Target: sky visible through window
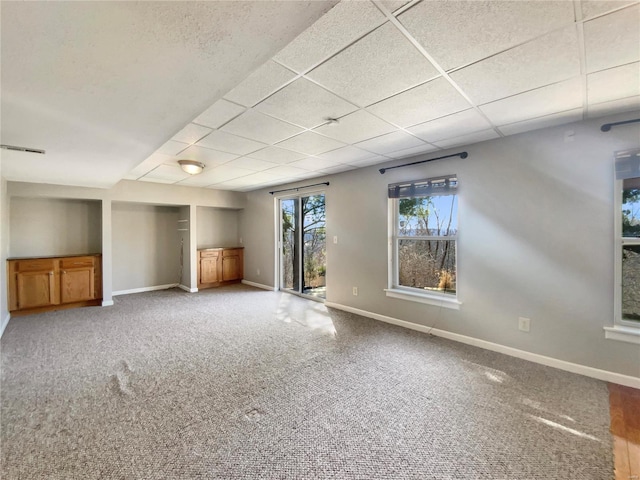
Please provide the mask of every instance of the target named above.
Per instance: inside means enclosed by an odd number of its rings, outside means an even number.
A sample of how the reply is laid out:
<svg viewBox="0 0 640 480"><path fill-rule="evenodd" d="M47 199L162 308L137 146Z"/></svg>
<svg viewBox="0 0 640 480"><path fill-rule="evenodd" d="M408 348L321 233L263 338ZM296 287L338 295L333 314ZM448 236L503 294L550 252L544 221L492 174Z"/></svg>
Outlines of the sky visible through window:
<svg viewBox="0 0 640 480"><path fill-rule="evenodd" d="M457 211L458 207L456 195L448 195L444 196L418 197L403 199L400 200L398 220L399 233L404 236L439 235L443 236L456 234L458 227Z"/></svg>

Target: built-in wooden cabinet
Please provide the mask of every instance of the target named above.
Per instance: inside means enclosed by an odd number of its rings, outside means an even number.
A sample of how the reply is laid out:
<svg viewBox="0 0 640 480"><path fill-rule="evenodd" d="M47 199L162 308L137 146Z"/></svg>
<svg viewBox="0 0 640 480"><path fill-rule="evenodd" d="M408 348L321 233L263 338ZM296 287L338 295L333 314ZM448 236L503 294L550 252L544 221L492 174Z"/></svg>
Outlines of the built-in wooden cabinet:
<svg viewBox="0 0 640 480"><path fill-rule="evenodd" d="M219 286L223 284L241 281L243 277L243 248L209 248L198 250L198 287L199 289Z"/></svg>
<svg viewBox="0 0 640 480"><path fill-rule="evenodd" d="M13 314L20 313L33 313L77 306L98 305L102 297L101 280L101 254L76 256L37 258L16 258L7 260L9 309Z"/></svg>

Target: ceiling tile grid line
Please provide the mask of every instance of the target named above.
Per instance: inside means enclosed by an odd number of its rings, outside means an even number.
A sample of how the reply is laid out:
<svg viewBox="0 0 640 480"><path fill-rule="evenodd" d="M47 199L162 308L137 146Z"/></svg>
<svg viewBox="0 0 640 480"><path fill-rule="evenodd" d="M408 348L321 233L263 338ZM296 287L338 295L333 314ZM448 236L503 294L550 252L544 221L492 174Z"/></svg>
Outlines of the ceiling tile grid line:
<svg viewBox="0 0 640 480"><path fill-rule="evenodd" d="M442 76L469 104L473 108L488 121L491 126L500 137L505 137L479 108L478 105L474 104L468 96L455 81L454 82L448 74L440 65L410 33L398 19L387 12L385 14L389 19L411 43L415 46L440 73ZM386 9L380 5L378 0L372 0L374 4L384 12Z"/></svg>
<svg viewBox="0 0 640 480"><path fill-rule="evenodd" d="M582 15L582 20L580 21L586 22L591 21L610 14L615 13L621 10L632 7L640 3L640 0L637 0L625 5L621 5L610 9L611 10L606 10L592 16L586 17ZM583 0L575 0L581 3ZM582 13L582 9L581 12Z"/></svg>
<svg viewBox="0 0 640 480"><path fill-rule="evenodd" d="M582 118L586 119L588 115L588 93L587 75L586 54L583 17L582 6L581 0L574 0L573 2L576 21L576 26L578 38L579 57L580 67L580 72L582 80L582 85L583 91L582 90L583 99L582 105L583 109Z"/></svg>
<svg viewBox="0 0 640 480"><path fill-rule="evenodd" d="M424 0L414 0L396 10L390 13L397 17L406 11L410 9L419 3L423 1ZM377 5L375 5L379 8L381 7ZM384 11L381 13L385 13Z"/></svg>

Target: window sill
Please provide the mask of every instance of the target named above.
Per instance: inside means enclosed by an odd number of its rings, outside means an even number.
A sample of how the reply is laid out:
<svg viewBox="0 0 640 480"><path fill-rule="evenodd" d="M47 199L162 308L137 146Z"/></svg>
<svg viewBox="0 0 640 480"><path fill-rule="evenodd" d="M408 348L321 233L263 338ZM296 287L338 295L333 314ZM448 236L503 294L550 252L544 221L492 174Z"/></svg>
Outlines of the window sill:
<svg viewBox="0 0 640 480"><path fill-rule="evenodd" d="M411 301L426 304L438 306L451 309L459 310L462 303L457 300L456 298L442 295L434 295L418 293L396 289L385 289L386 295L389 297Z"/></svg>
<svg viewBox="0 0 640 480"><path fill-rule="evenodd" d="M624 342L636 344L640 344L640 328L629 327L616 325L612 327L604 327L605 333L605 338Z"/></svg>

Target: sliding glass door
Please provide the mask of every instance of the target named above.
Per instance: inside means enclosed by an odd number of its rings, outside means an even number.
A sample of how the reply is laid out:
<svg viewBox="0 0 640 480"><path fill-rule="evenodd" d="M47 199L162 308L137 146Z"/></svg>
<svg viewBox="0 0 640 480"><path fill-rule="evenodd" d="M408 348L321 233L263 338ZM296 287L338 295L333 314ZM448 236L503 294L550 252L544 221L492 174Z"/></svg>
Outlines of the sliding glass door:
<svg viewBox="0 0 640 480"><path fill-rule="evenodd" d="M279 200L280 224L280 243L279 247L280 273L280 289L306 295L325 299L326 254L326 238L325 197L323 193L306 196L297 196Z"/></svg>

